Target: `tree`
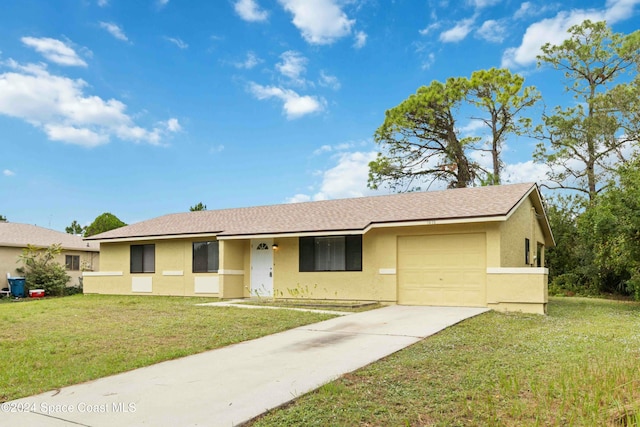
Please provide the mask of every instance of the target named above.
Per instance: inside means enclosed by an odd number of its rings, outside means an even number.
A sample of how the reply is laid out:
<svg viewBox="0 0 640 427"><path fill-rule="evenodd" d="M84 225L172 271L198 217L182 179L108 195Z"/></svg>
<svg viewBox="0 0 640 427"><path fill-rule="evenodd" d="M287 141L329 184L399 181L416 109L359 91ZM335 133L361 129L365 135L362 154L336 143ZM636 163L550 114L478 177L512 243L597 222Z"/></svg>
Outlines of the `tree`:
<svg viewBox="0 0 640 427"><path fill-rule="evenodd" d="M91 236L122 227L128 225L112 214L107 212L100 215L85 229L85 237Z"/></svg>
<svg viewBox="0 0 640 427"><path fill-rule="evenodd" d="M571 27L568 31L570 37L559 45L544 44L542 54L538 56L538 65L549 64L555 69L563 71L568 83L566 90L572 93L575 100L574 105L566 108L556 107L553 115L543 115L544 127L539 126L536 133L541 140L534 154L536 161L550 165L551 169L547 177L560 188L569 189L584 193L592 202L615 170L612 159L625 161L623 148L629 141L627 136L621 133L621 118L628 112L615 109L625 107L611 96L616 93L614 86L624 72L636 72L640 53L640 31L627 35L613 33L605 23L586 20L582 24Z"/></svg>
<svg viewBox="0 0 640 427"><path fill-rule="evenodd" d="M500 69L492 68L488 70L481 70L473 72L470 79L466 83L466 100L478 109L482 116L472 118L483 122L490 129L489 148L479 150L491 152L493 170L485 181L489 185L497 185L501 184L501 172L503 165L501 158L501 152L507 136L511 134L518 134L529 124L530 120L525 118L519 118L520 114L526 109L537 103L541 96L535 87L524 87L524 78L518 74L513 74L507 69Z"/></svg>
<svg viewBox="0 0 640 427"><path fill-rule="evenodd" d="M0 215L0 222L7 222L7 220L6 216L2 215Z"/></svg>
<svg viewBox="0 0 640 427"><path fill-rule="evenodd" d="M413 190L420 187L410 187L415 183L439 180L447 182L450 187L464 187L474 184L478 178L482 184L500 184L502 167L501 154L502 148L509 134L519 134L531 120L520 117L524 110L534 105L541 98L535 87L524 87L524 78L505 69L476 70L469 79L462 77L448 79L445 84L435 81L428 87L422 87L402 103L386 112L384 122L375 133L375 141L383 147L385 154L379 153L378 158L369 164L369 187L376 188L385 182L393 189ZM479 135L464 136L458 124L461 120L461 111L470 112L471 116L462 118L482 121L487 132L488 140ZM488 170L476 162L470 161L468 152L478 150L491 153L492 171Z"/></svg>
<svg viewBox="0 0 640 427"><path fill-rule="evenodd" d="M636 157L619 168L615 184L610 185L606 192L602 193L585 213L582 219L583 232L591 243L600 291L633 294L636 299L640 299L640 215L640 157Z"/></svg>
<svg viewBox="0 0 640 427"><path fill-rule="evenodd" d="M25 275L26 285L32 289L44 289L46 295L62 296L65 292L66 286L70 278L67 274L64 266L54 260L62 252L62 248L60 244L55 244L45 248L41 248L30 245L23 249L17 261L22 262L23 267L17 269L20 273Z"/></svg>
<svg viewBox="0 0 640 427"><path fill-rule="evenodd" d="M85 231L86 231L86 227L81 226L75 219L71 224L71 225L65 228L65 232L69 234L78 235L84 235Z"/></svg>
<svg viewBox="0 0 640 427"><path fill-rule="evenodd" d="M376 143L383 147L385 154L379 153L377 158L369 164L369 187L376 188L383 184L387 184L393 189L402 191L420 189L419 185L413 185L429 181L441 180L447 182L450 187L466 187L474 181L478 170L477 166L468 159L465 150L472 141L468 139L460 139L457 133L455 112L460 106L464 98L464 87L457 79L450 79L445 83L434 81L428 86L420 87L417 92L395 107L386 111L384 123L376 130L374 137Z"/></svg>
<svg viewBox="0 0 640 427"><path fill-rule="evenodd" d="M200 202L194 206L192 206L189 208L191 212L196 211L203 211L207 210L207 206L205 205L201 202Z"/></svg>

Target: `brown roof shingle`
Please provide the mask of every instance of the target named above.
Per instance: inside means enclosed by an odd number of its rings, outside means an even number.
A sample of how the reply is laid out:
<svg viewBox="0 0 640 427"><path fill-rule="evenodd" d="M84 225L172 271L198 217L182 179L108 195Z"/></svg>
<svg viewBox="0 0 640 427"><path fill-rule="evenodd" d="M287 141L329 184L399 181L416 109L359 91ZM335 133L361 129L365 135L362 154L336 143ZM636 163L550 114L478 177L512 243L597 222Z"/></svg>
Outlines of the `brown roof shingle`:
<svg viewBox="0 0 640 427"><path fill-rule="evenodd" d="M33 225L8 222L0 222L0 246L25 247L29 244L41 247L47 247L53 244L60 244L64 249L95 252L99 250L99 243L83 241L82 237L69 234Z"/></svg>
<svg viewBox="0 0 640 427"><path fill-rule="evenodd" d="M222 237L227 236L335 231L346 230L362 230L371 224L446 219L465 219L506 215L536 185L531 183L447 190L441 191L405 193L381 196L241 208L169 214L106 232L89 238L99 240L195 234L215 234Z"/></svg>

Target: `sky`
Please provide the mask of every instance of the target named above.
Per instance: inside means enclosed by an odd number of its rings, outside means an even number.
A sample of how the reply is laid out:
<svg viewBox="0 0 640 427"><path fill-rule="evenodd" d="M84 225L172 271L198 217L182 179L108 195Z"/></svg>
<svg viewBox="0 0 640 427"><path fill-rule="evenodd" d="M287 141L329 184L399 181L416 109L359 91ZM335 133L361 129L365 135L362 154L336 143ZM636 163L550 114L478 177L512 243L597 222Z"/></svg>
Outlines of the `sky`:
<svg viewBox="0 0 640 427"><path fill-rule="evenodd" d="M629 33L638 29L640 0L568 0L555 2L503 0L135 0L23 0L3 2L0 13L0 211L11 222L28 223L62 231L75 220L86 226L103 212L110 212L129 224L166 214L187 211L201 201L209 210L385 194L389 191L367 189L368 164L380 148L372 141L375 130L383 123L385 111L398 105L421 86L459 76L468 77L476 70L503 66L526 77L525 84L538 87L548 108L567 102L561 72L536 66L536 56L544 43L561 44L569 27L585 20L606 20L615 32ZM508 139L503 153L505 182L543 182L545 167L530 160L537 141L525 138ZM462 117L458 125L470 132L477 128L471 118Z"/></svg>

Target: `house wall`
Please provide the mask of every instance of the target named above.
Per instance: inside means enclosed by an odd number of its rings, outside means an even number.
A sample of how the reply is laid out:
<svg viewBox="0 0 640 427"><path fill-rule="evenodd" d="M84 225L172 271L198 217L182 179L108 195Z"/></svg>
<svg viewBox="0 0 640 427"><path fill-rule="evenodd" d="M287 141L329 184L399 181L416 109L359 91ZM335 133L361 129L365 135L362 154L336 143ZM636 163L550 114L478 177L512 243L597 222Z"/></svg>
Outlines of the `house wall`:
<svg viewBox="0 0 640 427"><path fill-rule="evenodd" d="M105 242L101 244L102 261L100 271L84 273L84 293L132 295L220 296L225 286L228 293L242 295L242 267L233 270L229 267L242 266L242 259L235 259L242 254L242 244L226 246L224 242L220 242L220 269L218 273L193 273L192 242L216 240L211 238L202 238L198 239L184 239L154 240L116 243ZM155 273L130 273L130 248L131 244L155 244ZM226 270L232 270L229 275L223 274Z"/></svg>
<svg viewBox="0 0 640 427"><path fill-rule="evenodd" d="M66 270L71 279L66 286L79 286L79 277L82 277L82 267L89 271L99 270L99 262L100 254L97 252L92 252L68 250L64 250L61 254L56 257L55 261L65 266L65 255L78 255L80 258L80 265L81 269L77 271ZM18 261L18 257L22 254L22 248L5 246L0 248L0 286L7 287L6 274L9 273L13 277L21 275L15 270L23 265Z"/></svg>
<svg viewBox="0 0 640 427"><path fill-rule="evenodd" d="M524 238L530 238L532 264L537 242L544 243L542 230L533 210L531 201L526 199L506 222L437 224L416 226L373 227L363 235L362 272L299 272L299 237L273 238L278 247L273 253L274 297L347 300L372 300L393 303L398 301L398 239L403 236L464 234L477 233L484 234L486 247L486 305L497 310L542 313L546 312L547 294L547 269L524 265ZM130 243L115 243L103 242L101 246L101 272L85 272L84 289L86 293L209 296L225 298L250 297L251 252L249 239L221 240L219 244L220 266L218 273L192 273L192 242L211 240L204 238L199 240L179 239L136 241L135 244L155 243L156 247L156 272L147 274L133 274L129 273Z"/></svg>
<svg viewBox="0 0 640 427"><path fill-rule="evenodd" d="M274 297L279 298L297 298L355 300L372 300L390 302L397 302L397 242L399 236L462 233L485 233L487 237L487 265L498 267L500 262L499 250L500 244L499 225L494 223L482 223L478 224L458 224L381 228L373 228L363 236L363 268L361 272L299 272L299 238L275 239L279 249L274 253Z"/></svg>
<svg viewBox="0 0 640 427"><path fill-rule="evenodd" d="M545 245L545 240L541 225L536 217L531 200L528 197L511 216L508 220L501 225L501 245L502 249L500 266L505 267L531 267L537 265L535 260L537 244ZM530 239L530 246L529 265L525 264L525 238ZM544 266L544 249L542 255L541 266Z"/></svg>

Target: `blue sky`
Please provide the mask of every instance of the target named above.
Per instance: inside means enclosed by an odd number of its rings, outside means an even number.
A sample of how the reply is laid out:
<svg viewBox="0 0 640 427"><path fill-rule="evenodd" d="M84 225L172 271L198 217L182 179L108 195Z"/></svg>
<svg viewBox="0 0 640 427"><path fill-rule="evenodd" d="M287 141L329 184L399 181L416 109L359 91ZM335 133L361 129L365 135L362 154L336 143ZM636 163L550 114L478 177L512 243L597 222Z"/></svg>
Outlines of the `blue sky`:
<svg viewBox="0 0 640 427"><path fill-rule="evenodd" d="M421 85L455 76L469 76L473 70L504 66L527 77L525 83L539 88L548 106L569 102L562 94L562 77L557 71L536 69L535 57L544 42L561 43L568 27L585 19L606 20L617 32L628 33L637 29L639 0L564 1L560 2L497 0L424 1L340 0L136 0L25 0L3 3L0 20L0 212L13 222L29 223L60 230L75 220L87 225L102 212L111 212L128 224L172 212L186 211L199 201L214 209L367 195L367 164L378 150L371 137L384 118L384 112L401 102ZM507 182L538 181L544 179L544 166L531 163L534 140L509 140L504 152ZM473 129L472 121L460 125Z"/></svg>

